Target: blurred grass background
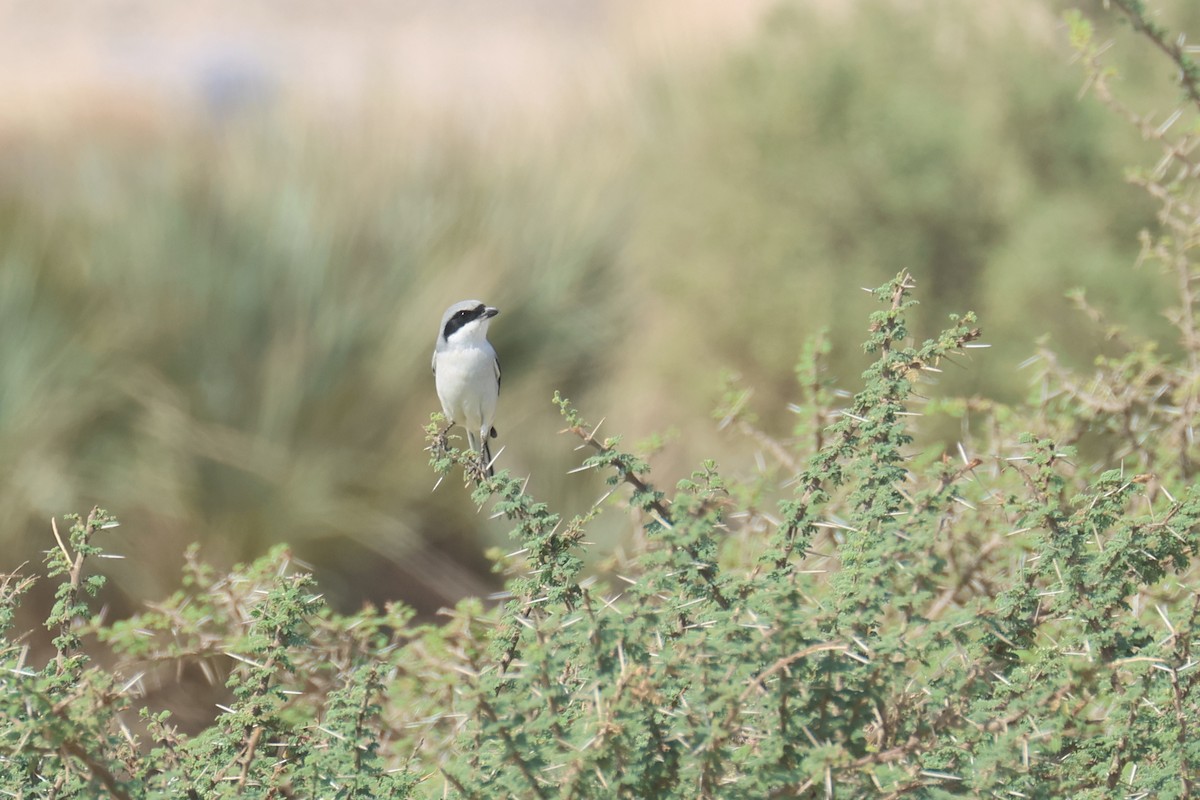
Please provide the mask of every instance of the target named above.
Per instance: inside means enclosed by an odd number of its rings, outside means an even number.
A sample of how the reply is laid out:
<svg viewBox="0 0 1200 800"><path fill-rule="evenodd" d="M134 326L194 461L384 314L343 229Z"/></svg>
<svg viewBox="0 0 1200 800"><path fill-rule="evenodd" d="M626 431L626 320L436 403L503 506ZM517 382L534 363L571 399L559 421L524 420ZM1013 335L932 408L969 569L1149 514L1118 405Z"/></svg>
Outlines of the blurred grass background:
<svg viewBox="0 0 1200 800"><path fill-rule="evenodd" d="M1169 289L1156 273L1134 270L1138 230L1153 222L1153 206L1122 180L1125 168L1157 157L1134 132L1080 91L1058 16L1067 3L964 4L945 0L715 3L521 0L509 6L467 1L353 4L348 10L212 2L173 12L153 3L95 3L88 10L0 1L6 107L0 114L0 537L7 571L49 547L49 516L102 503L124 521L109 547L133 558L113 563L114 597L156 598L176 584L183 546L196 540L215 564L253 557L278 540L293 542L337 607L401 598L424 612L493 586L482 551L505 536L449 482L433 493L421 429L437 406L428 361L441 311L454 300L478 296L504 309L491 331L506 372L499 419L502 466L530 476L532 492L569 514L602 493L596 476L564 474L576 462L549 399L556 388L633 440L673 429L678 435L656 459L668 484L702 458L744 459L744 444L718 433L710 419L722 370L735 370L754 389L765 427L786 432L793 363L803 338L828 325L839 381L851 387L864 362L857 346L872 302L861 290L909 268L920 282L922 336L950 312L977 309L993 350L943 381L943 390L1018 399L1029 378L1016 369L1042 335L1082 363L1103 348L1099 330L1071 311L1063 293L1078 285L1116 318L1173 346L1160 312ZM1117 48L1125 87L1142 110L1174 108L1163 64L1143 47ZM1183 1L1167 5L1174 27L1196 31L1200 9Z"/></svg>

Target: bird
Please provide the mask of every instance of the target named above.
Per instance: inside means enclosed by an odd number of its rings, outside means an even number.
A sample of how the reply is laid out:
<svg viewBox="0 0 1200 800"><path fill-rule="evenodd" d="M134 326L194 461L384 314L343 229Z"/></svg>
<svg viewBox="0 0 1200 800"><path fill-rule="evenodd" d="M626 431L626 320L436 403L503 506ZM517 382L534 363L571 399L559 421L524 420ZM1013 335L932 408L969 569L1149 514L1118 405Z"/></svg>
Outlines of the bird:
<svg viewBox="0 0 1200 800"><path fill-rule="evenodd" d="M498 309L477 300L464 300L451 305L443 315L432 359L436 390L449 425L460 424L466 429L469 447L480 454L488 477L494 474L488 439L498 435L493 425L501 382L501 371L496 351L486 338L490 320L500 313Z"/></svg>

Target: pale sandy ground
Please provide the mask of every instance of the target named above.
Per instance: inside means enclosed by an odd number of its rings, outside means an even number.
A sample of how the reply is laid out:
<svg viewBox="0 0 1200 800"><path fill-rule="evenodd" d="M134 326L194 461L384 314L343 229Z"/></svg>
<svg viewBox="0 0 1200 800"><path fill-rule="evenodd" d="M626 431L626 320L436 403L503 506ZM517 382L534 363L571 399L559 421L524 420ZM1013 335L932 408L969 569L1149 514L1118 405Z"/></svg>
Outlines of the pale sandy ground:
<svg viewBox="0 0 1200 800"><path fill-rule="evenodd" d="M773 0L312 0L205 0L193 3L134 0L0 0L0 127L57 127L101 114L130 120L182 110L221 114L242 106L287 100L338 111L391 94L408 106L479 119L533 115L550 119L566 101L602 102L622 96L632 75L641 68L707 58L747 38Z"/></svg>

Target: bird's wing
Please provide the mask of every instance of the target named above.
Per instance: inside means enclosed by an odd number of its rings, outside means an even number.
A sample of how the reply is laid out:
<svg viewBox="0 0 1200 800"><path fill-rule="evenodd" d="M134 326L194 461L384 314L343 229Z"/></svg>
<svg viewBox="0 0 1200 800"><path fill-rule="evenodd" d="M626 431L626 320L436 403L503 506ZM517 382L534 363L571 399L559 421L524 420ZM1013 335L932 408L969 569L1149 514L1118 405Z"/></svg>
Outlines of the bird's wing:
<svg viewBox="0 0 1200 800"><path fill-rule="evenodd" d="M436 370L437 350L435 349L432 356L431 365L431 369L432 373L436 376Z"/></svg>
<svg viewBox="0 0 1200 800"><path fill-rule="evenodd" d="M501 384L501 372L500 363L497 357L494 361L494 367L495 375L497 383L497 390L498 392Z"/></svg>

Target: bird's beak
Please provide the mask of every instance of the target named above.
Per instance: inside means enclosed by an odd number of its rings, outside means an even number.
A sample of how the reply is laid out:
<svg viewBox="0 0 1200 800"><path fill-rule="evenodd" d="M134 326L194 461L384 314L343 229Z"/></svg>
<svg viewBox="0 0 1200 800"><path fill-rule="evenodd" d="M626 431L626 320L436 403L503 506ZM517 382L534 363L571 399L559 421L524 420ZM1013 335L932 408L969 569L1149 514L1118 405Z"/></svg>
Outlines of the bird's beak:
<svg viewBox="0 0 1200 800"><path fill-rule="evenodd" d="M500 313L500 309L493 307L486 307L483 317L490 318L494 317Z"/></svg>

